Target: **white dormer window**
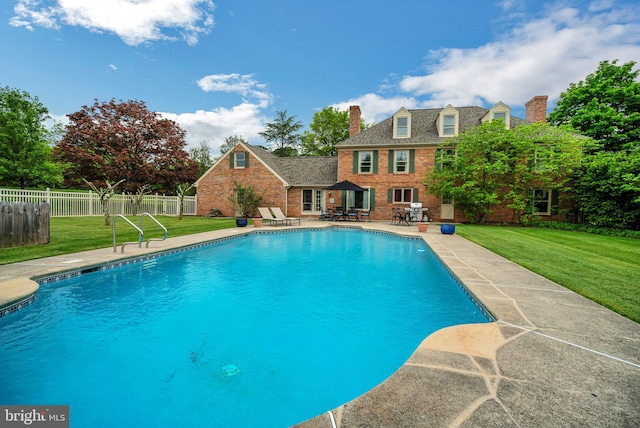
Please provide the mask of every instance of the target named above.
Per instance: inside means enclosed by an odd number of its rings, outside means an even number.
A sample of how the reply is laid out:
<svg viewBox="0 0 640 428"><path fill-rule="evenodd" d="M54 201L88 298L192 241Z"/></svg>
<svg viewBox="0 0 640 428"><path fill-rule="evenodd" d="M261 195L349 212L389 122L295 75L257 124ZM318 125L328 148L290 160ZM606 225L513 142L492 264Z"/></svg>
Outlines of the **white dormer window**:
<svg viewBox="0 0 640 428"><path fill-rule="evenodd" d="M493 106L485 116L481 120L483 123L487 121L496 120L502 120L505 124L506 129L510 129L510 108L502 102L498 102L497 104Z"/></svg>
<svg viewBox="0 0 640 428"><path fill-rule="evenodd" d="M411 138L411 115L406 109L402 108L394 114L393 119L393 138Z"/></svg>
<svg viewBox="0 0 640 428"><path fill-rule="evenodd" d="M441 111L438 117L437 121L437 126L440 137L452 137L458 135L459 129L459 112L453 106L449 105Z"/></svg>

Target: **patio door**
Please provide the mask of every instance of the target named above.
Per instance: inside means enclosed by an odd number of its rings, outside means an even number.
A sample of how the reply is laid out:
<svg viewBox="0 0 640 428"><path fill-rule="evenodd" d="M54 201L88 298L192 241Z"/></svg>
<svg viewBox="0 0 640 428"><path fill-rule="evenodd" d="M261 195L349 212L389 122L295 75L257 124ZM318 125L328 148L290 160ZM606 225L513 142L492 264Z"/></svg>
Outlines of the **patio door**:
<svg viewBox="0 0 640 428"><path fill-rule="evenodd" d="M440 216L441 220L454 220L454 202L453 198L449 195L443 195L441 198Z"/></svg>

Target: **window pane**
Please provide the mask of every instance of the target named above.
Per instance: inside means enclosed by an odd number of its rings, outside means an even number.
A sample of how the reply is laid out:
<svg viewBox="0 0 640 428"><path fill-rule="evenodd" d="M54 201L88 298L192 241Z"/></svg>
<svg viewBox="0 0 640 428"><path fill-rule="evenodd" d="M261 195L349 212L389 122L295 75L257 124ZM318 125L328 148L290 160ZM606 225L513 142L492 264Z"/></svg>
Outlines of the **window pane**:
<svg viewBox="0 0 640 428"><path fill-rule="evenodd" d="M311 211L312 205L312 190L308 189L304 189L303 192L302 199L303 211Z"/></svg>
<svg viewBox="0 0 640 428"><path fill-rule="evenodd" d="M444 116L444 122L443 133L446 135L453 135L455 132L455 116L451 115L446 115L448 116Z"/></svg>
<svg viewBox="0 0 640 428"><path fill-rule="evenodd" d="M407 136L408 134L408 119L405 117L399 117L398 119L397 117L396 128L396 135L401 136Z"/></svg>
<svg viewBox="0 0 640 428"><path fill-rule="evenodd" d="M394 189L394 202L402 202L402 189Z"/></svg>
<svg viewBox="0 0 640 428"><path fill-rule="evenodd" d="M500 119L504 121L506 120L506 113L504 112L496 112L498 113L494 113L494 119Z"/></svg>
<svg viewBox="0 0 640 428"><path fill-rule="evenodd" d="M412 189L404 189L404 197L403 202L411 202L412 198L411 199Z"/></svg>
<svg viewBox="0 0 640 428"><path fill-rule="evenodd" d="M245 153L243 152L237 152L239 153L235 153L235 162L236 168L244 168L245 166Z"/></svg>
<svg viewBox="0 0 640 428"><path fill-rule="evenodd" d="M536 189L535 188L533 196L533 209L534 213L545 214L549 214L549 199L550 193L548 190Z"/></svg>
<svg viewBox="0 0 640 428"><path fill-rule="evenodd" d="M395 172L407 172L408 151L396 151L395 154Z"/></svg>
<svg viewBox="0 0 640 428"><path fill-rule="evenodd" d="M315 211L318 212L322 212L323 210L323 191L321 190L316 190L315 193Z"/></svg>
<svg viewBox="0 0 640 428"><path fill-rule="evenodd" d="M360 172L371 172L372 156L372 152L361 152L360 155Z"/></svg>

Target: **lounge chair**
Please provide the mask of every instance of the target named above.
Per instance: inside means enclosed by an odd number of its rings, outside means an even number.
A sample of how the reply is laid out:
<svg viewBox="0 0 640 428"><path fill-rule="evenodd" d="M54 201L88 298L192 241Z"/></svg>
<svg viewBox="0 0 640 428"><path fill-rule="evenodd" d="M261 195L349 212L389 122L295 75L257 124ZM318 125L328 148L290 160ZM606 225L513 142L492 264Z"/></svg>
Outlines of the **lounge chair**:
<svg viewBox="0 0 640 428"><path fill-rule="evenodd" d="M291 225L292 221L297 221L299 226L300 224L300 218L296 218L290 217L285 216L281 209L278 207L270 207L271 210L276 219L280 221L284 220L284 221L288 222L289 225Z"/></svg>
<svg viewBox="0 0 640 428"><path fill-rule="evenodd" d="M280 224L286 225L288 223L286 221L274 218L272 214L267 207L259 207L258 210L260 214L260 215L263 219L263 221L269 221L269 224L272 225L276 226Z"/></svg>

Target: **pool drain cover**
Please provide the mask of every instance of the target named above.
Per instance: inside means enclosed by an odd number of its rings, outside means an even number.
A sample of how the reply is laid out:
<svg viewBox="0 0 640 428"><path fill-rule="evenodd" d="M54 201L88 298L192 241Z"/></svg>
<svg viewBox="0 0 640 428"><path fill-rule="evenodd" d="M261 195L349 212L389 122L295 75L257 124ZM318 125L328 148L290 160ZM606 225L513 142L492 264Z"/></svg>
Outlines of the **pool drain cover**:
<svg viewBox="0 0 640 428"><path fill-rule="evenodd" d="M231 377L237 375L240 371L239 367L233 364L229 364L222 367L222 374L221 372L222 377Z"/></svg>

